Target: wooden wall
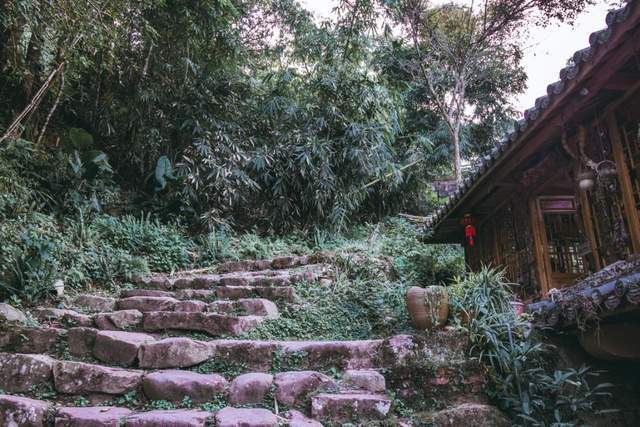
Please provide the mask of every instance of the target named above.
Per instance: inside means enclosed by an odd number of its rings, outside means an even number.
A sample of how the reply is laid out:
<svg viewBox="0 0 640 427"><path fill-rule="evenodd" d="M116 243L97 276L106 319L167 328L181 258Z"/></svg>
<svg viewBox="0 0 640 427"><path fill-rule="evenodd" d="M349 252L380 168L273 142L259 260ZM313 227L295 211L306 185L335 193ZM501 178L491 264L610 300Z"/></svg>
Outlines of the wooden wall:
<svg viewBox="0 0 640 427"><path fill-rule="evenodd" d="M562 164L566 170L564 195L575 197L579 227L584 239L584 260L589 272L594 272L640 251L640 96L633 96L589 122L576 126L564 143L558 142L557 146L562 146ZM467 261L470 268L476 270L486 265L503 267L508 280L519 284L518 294L524 300L545 296L547 291L553 286L545 261L546 240L538 234L544 233L544 224L537 223L534 206L537 197L545 194L547 183L528 193L530 185L496 208L495 212L486 218L481 218L477 226L476 246L466 248ZM593 189L588 191L578 189L576 176L589 162L600 167L615 164L615 175L607 177L599 176ZM548 176L558 171L549 171Z"/></svg>

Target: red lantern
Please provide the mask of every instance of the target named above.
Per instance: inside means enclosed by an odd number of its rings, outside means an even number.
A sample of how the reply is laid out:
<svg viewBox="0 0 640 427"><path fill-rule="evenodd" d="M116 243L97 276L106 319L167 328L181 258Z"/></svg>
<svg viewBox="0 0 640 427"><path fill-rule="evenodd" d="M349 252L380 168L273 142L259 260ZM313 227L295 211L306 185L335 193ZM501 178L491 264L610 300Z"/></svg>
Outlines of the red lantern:
<svg viewBox="0 0 640 427"><path fill-rule="evenodd" d="M465 239L466 238L470 247L474 246L474 239L477 233L475 228L473 224L474 220L471 214L465 214L460 221L460 224L464 226Z"/></svg>

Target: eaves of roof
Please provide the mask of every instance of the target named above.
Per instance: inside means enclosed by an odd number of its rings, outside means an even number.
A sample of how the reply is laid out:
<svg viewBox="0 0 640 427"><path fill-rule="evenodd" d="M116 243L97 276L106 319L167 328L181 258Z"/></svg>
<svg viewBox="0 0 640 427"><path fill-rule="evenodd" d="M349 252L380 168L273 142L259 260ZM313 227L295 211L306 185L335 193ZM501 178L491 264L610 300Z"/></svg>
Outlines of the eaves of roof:
<svg viewBox="0 0 640 427"><path fill-rule="evenodd" d="M537 98L533 107L525 111L522 119L517 122L514 129L506 138L499 142L489 154L483 158L479 167L472 175L465 178L462 184L445 205L438 209L426 225L428 229L435 230L482 180L487 174L491 170L501 163L509 152L525 140L524 134L536 125L543 112L550 107L555 100L566 94L569 86L579 75L582 68L591 63L597 52L608 47L607 45L618 26L626 20L640 0L628 0L625 6L610 12L606 15L606 28L591 34L589 38L589 47L576 51L572 57L574 63L560 70L559 75L559 80L547 86L547 95Z"/></svg>

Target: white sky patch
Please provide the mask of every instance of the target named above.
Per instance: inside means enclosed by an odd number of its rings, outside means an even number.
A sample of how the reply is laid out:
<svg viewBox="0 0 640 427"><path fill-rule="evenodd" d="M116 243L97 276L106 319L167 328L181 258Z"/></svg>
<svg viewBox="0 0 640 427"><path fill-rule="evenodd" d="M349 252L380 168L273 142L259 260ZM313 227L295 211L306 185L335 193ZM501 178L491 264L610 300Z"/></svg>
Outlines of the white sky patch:
<svg viewBox="0 0 640 427"><path fill-rule="evenodd" d="M595 4L587 8L577 19L573 26L568 24L552 25L546 28L530 27L528 39L523 42L524 50L523 65L528 76L527 88L524 93L516 97L513 101L514 106L521 111L533 106L536 98L546 95L546 87L559 79L558 73L567 63L567 61L575 51L589 46L588 39L591 33L606 27L605 18L612 2L611 0L596 0ZM302 5L319 17L329 17L333 8L338 4L338 0L300 0ZM448 3L449 1L435 0L433 4ZM458 1L462 3L469 3L466 1Z"/></svg>

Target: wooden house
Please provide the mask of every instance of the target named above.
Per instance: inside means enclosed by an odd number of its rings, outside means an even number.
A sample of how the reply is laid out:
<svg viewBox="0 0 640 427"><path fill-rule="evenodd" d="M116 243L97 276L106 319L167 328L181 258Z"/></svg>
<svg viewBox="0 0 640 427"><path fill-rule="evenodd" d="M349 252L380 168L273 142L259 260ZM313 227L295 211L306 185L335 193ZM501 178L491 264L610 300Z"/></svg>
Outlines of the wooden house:
<svg viewBox="0 0 640 427"><path fill-rule="evenodd" d="M472 270L486 265L503 266L509 280L518 284L517 293L542 324L559 328L574 327L593 318L621 318L639 320L640 288L640 0L631 0L623 7L606 15L606 29L591 34L588 47L575 53L569 65L560 71L560 80L547 86L547 95L537 99L534 107L526 111L513 132L486 156L480 168L464 182L432 219L429 225L429 241L436 243L464 243L467 263Z"/></svg>

